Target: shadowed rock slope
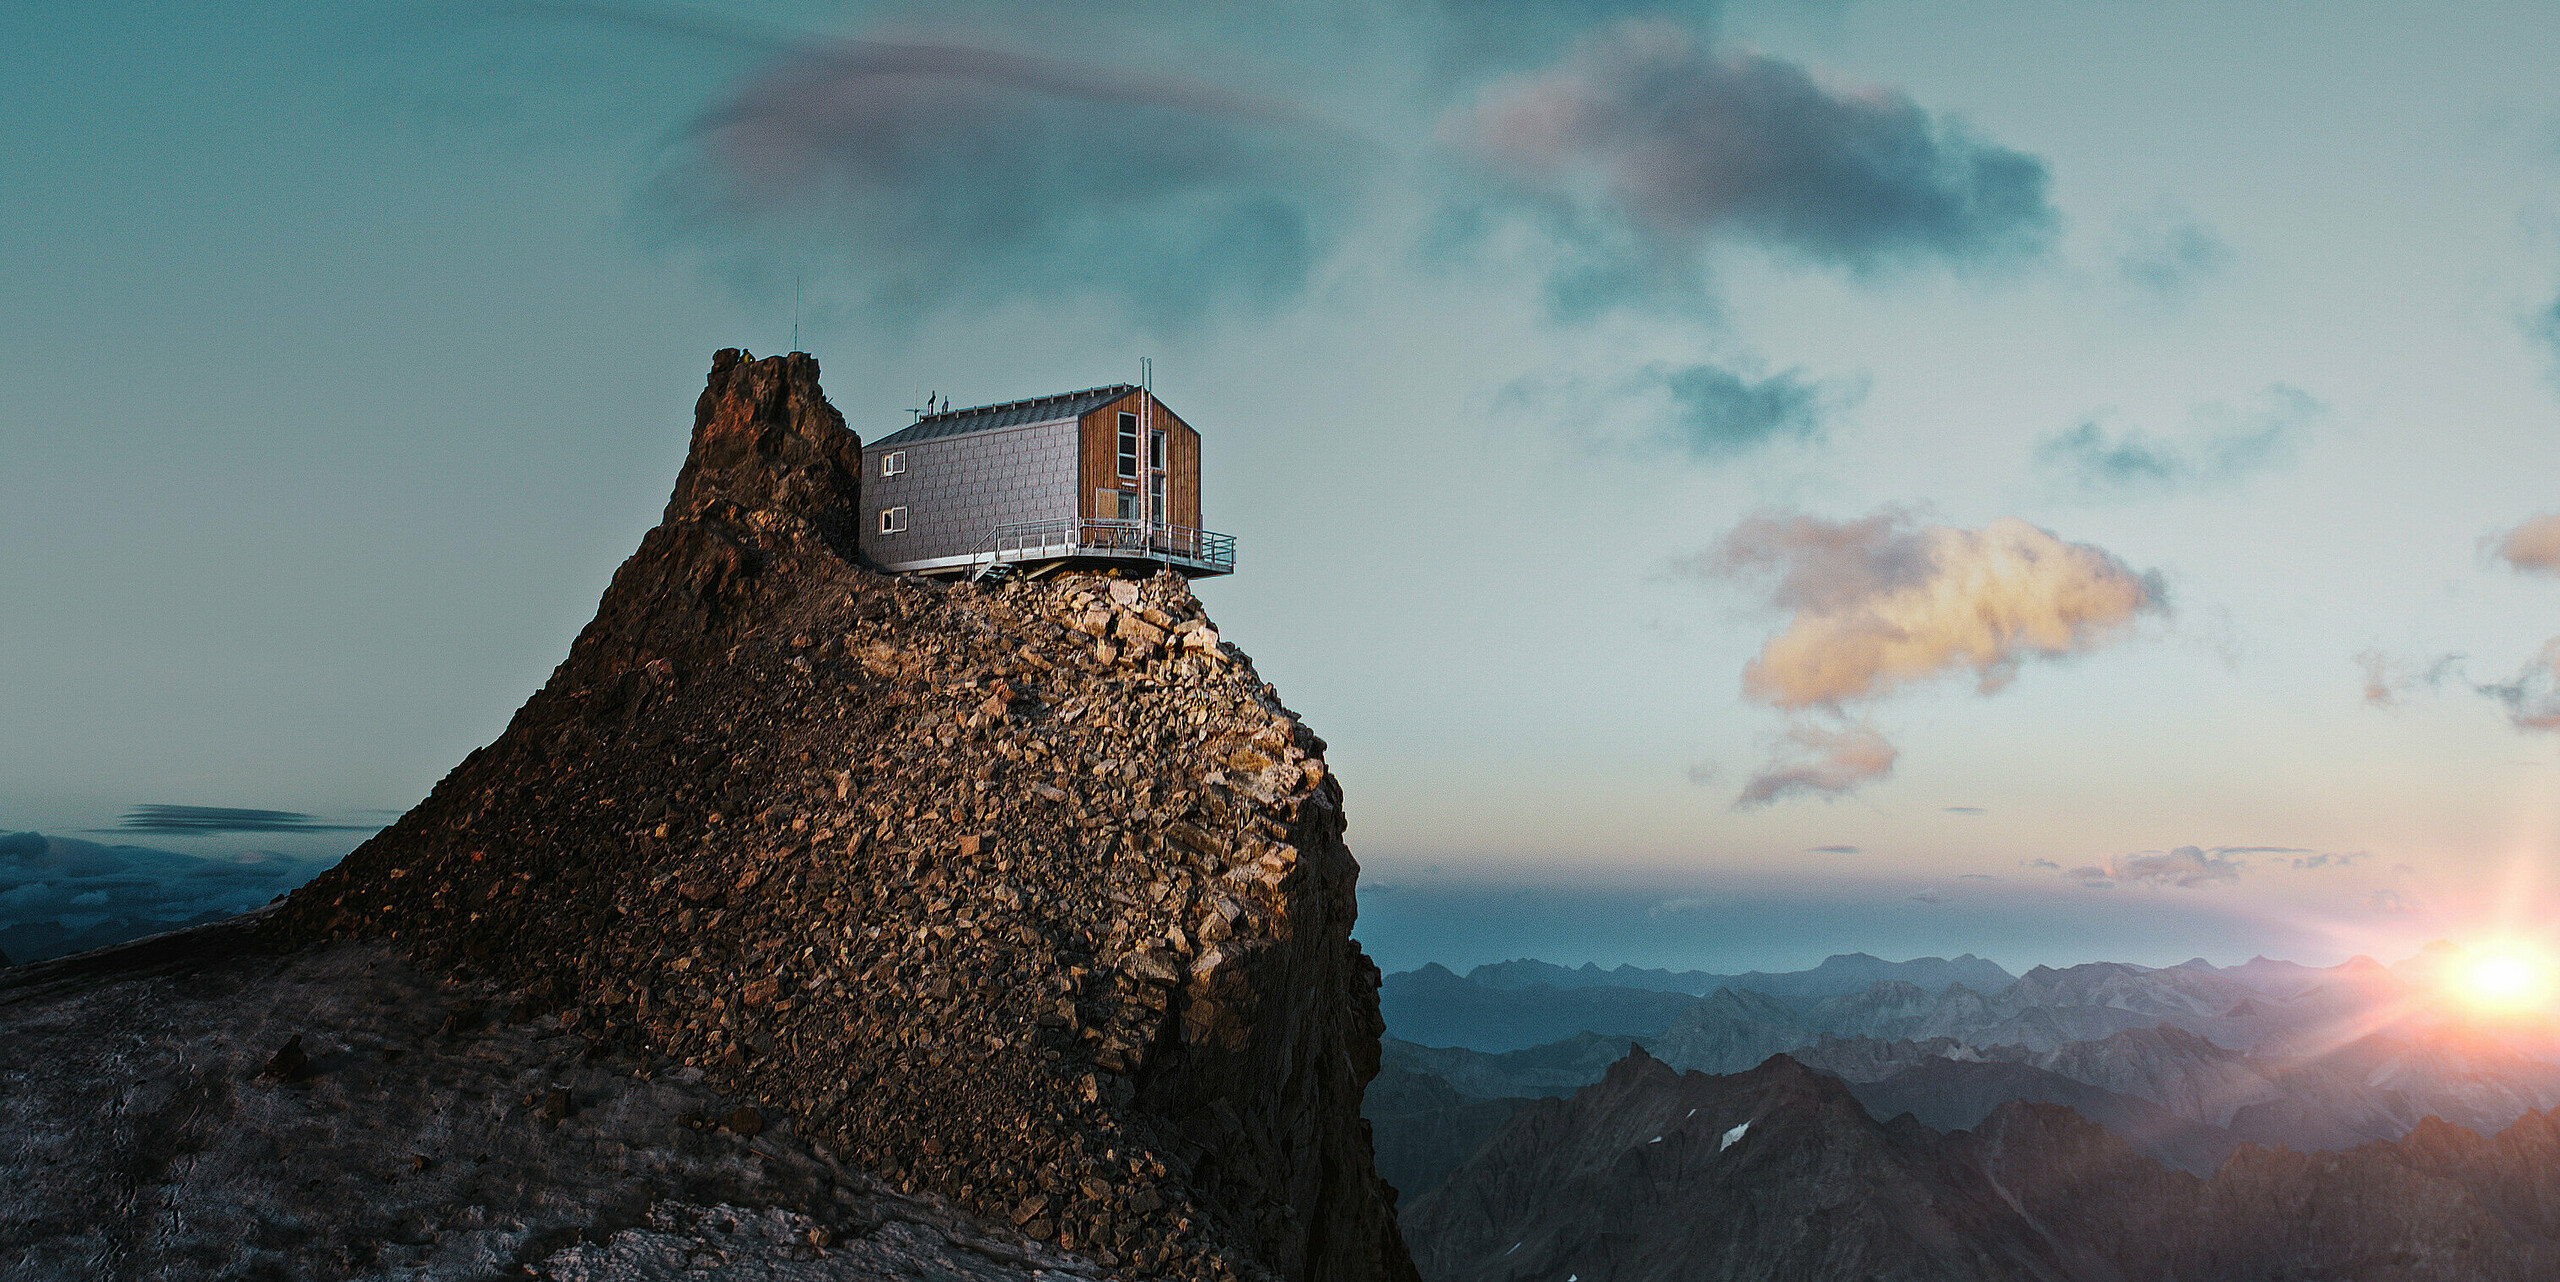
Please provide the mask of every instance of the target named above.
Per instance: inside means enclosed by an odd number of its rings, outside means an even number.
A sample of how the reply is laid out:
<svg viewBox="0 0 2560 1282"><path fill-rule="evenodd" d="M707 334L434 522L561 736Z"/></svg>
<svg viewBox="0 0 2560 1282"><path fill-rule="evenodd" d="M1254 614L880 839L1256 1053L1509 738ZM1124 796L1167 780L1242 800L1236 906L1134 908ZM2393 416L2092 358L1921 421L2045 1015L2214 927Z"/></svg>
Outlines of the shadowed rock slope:
<svg viewBox="0 0 2560 1282"><path fill-rule="evenodd" d="M662 1053L709 1073L710 1085L783 1111L855 1166L1019 1225L1032 1237L1137 1275L1395 1280L1412 1277L1357 1109L1378 1057L1377 972L1351 939L1356 871L1323 747L1212 627L1178 576L951 588L870 573L851 559L860 447L821 393L813 360L717 355L674 496L559 667L495 742L471 754L415 809L288 900L269 928L283 940L395 939L424 964L474 975L586 1037Z"/></svg>

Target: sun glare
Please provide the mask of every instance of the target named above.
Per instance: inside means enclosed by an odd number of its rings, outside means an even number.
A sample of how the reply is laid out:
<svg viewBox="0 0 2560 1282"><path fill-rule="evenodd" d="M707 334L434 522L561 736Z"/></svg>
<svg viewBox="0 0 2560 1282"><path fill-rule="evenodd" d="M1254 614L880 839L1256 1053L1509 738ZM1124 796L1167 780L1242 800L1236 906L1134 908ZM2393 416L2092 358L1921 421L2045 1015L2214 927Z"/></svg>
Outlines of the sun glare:
<svg viewBox="0 0 2560 1282"><path fill-rule="evenodd" d="M2461 996L2474 1006L2503 1011L2515 1011L2539 1006L2547 1000L2553 987L2552 967L2546 959L2520 950L2483 951L2470 958L2460 971L2458 982Z"/></svg>

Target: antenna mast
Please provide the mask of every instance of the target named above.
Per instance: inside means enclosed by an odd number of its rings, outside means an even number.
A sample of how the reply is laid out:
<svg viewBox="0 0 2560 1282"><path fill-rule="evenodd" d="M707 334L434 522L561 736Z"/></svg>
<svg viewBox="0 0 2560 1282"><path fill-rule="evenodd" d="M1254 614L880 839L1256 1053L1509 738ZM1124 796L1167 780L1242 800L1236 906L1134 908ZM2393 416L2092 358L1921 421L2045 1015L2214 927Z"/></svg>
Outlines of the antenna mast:
<svg viewBox="0 0 2560 1282"><path fill-rule="evenodd" d="M799 335L802 298L802 290L805 274L795 275L795 294L794 315L792 331L792 351L800 351Z"/></svg>

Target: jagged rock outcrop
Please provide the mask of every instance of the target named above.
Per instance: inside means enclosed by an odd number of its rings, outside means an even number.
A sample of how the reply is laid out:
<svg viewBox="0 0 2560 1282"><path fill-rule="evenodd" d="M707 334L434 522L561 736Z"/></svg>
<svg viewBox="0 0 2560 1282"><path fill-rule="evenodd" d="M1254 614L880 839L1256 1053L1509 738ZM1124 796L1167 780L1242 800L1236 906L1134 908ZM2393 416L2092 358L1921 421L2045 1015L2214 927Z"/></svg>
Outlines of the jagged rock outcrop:
<svg viewBox="0 0 2560 1282"><path fill-rule="evenodd" d="M1341 793L1316 738L1216 631L1180 579L1062 578L990 589L882 577L851 560L859 445L821 393L813 360L720 353L698 407L692 447L663 520L619 571L569 655L495 742L469 755L418 807L291 898L266 926L277 940L394 940L422 962L501 986L518 1014L550 1014L583 1039L670 1056L722 1089L780 1110L856 1167L1016 1224L1037 1239L1138 1275L1394 1281L1412 1276L1357 1108L1378 1057L1377 972L1351 939L1357 866L1342 841Z"/></svg>
<svg viewBox="0 0 2560 1282"><path fill-rule="evenodd" d="M2003 1102L1971 1130L1940 1134L1906 1115L1878 1123L1841 1084L1781 1056L1739 1075L1680 1074L1638 1050L1570 1100L1530 1100L1437 1187L1408 1206L1402 1222L1424 1276L1434 1282L1574 1277L1584 1282L1920 1282L2222 1282L2235 1278L2354 1279L2358 1282L2532 1282L2560 1275L2560 1119L2537 1110L2490 1137L2430 1118L2398 1141L2315 1155L2240 1144L2209 1179L2165 1167L2071 1109L2053 1103Z"/></svg>

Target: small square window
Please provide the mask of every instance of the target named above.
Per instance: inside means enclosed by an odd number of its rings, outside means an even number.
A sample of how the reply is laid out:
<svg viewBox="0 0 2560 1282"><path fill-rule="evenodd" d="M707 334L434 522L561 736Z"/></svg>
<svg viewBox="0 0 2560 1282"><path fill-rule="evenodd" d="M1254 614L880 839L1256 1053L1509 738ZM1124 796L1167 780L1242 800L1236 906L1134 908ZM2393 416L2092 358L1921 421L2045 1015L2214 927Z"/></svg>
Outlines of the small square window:
<svg viewBox="0 0 2560 1282"><path fill-rule="evenodd" d="M880 510L879 516L879 533L884 534L903 533L906 529L907 508L900 506Z"/></svg>
<svg viewBox="0 0 2560 1282"><path fill-rule="evenodd" d="M903 474L906 469L903 451L892 451L881 455L881 476L886 477L895 477Z"/></svg>

